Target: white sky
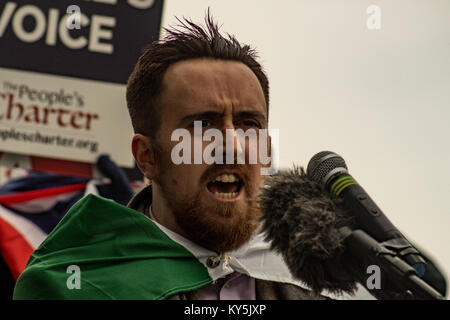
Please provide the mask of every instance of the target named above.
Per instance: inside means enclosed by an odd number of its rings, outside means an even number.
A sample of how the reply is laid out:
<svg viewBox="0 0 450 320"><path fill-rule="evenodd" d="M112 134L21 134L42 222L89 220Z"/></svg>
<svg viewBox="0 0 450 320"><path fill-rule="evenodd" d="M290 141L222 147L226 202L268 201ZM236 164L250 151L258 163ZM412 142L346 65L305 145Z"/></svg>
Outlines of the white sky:
<svg viewBox="0 0 450 320"><path fill-rule="evenodd" d="M163 27L176 24L174 16L191 18L196 22L202 22L208 5L224 31L233 34L241 41L257 48L271 85L270 128L278 128L280 133L280 167L286 168L296 164L306 167L311 157L319 151L328 150L338 153L346 160L350 173L365 189L394 224L410 239L425 250L440 266L446 275L450 277L450 210L447 202L450 196L450 17L450 0L399 0L393 1L337 0L246 0L208 1L164 0ZM369 30L365 24L369 16L365 10L372 4L381 8L381 30Z"/></svg>

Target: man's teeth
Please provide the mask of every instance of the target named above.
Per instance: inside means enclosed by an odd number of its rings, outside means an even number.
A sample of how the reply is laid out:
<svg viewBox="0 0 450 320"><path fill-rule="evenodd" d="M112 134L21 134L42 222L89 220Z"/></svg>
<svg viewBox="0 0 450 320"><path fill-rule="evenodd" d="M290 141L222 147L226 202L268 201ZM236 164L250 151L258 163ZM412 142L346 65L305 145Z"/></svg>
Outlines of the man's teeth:
<svg viewBox="0 0 450 320"><path fill-rule="evenodd" d="M238 194L238 192L227 193L215 192L214 194L219 197L222 198L226 199L230 199L235 198Z"/></svg>
<svg viewBox="0 0 450 320"><path fill-rule="evenodd" d="M213 182L230 183L240 182L239 181L239 179L233 174L221 174L213 180ZM232 199L238 196L239 192L229 192L225 193L216 191L215 193L214 191L214 195L220 198L227 199Z"/></svg>
<svg viewBox="0 0 450 320"><path fill-rule="evenodd" d="M223 174L217 177L216 177L214 181L224 182L225 183L231 183L239 181L239 179L233 174Z"/></svg>

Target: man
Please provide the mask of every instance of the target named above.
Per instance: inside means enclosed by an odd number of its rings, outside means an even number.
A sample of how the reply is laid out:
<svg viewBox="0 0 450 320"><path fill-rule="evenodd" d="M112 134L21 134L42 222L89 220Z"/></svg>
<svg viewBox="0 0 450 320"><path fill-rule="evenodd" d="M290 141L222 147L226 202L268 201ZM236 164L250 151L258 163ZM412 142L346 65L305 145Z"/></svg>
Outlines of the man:
<svg viewBox="0 0 450 320"><path fill-rule="evenodd" d="M127 102L135 133L132 142L132 151L140 170L152 183L136 195L129 204L129 209L97 197L90 196L77 203L31 258L25 271L18 280L14 295L16 299L267 299L326 299L331 294L317 295L291 276L281 257L273 252L258 231L259 212L255 200L264 181L262 170L267 165L260 162L249 163L251 149L248 142L241 144L235 130L267 129L269 110L269 86L267 78L250 47L240 45L234 37L223 38L208 13L205 29L187 20L180 29L168 30L168 36L145 49L128 81L127 90ZM172 139L174 131L182 129L190 133L192 138L188 143L193 149L198 140L195 133L200 122L202 133L209 129L217 129L225 135L231 133L234 143L231 149L223 149L223 158L235 159L243 152L246 162L241 164L195 162L175 164L173 150L179 142ZM200 140L202 154L211 142ZM194 151L187 158L195 159Z"/></svg>

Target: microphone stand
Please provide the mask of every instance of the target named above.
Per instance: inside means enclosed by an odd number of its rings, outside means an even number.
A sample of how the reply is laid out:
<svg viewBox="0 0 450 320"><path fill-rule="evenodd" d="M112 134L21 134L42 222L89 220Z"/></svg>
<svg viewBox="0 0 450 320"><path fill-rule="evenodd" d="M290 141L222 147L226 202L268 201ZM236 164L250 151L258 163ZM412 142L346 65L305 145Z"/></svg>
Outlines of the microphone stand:
<svg viewBox="0 0 450 320"><path fill-rule="evenodd" d="M345 245L352 257L364 257L365 262L379 266L382 273L381 276L386 275L386 278L390 280L389 285L389 290L377 289L368 289L366 283L368 276L364 270L351 270L352 273L356 275L360 282L378 299L409 299L434 300L444 300L443 296L424 281L417 276L416 270L407 263L398 257L397 253L387 248L384 244L377 241L364 231L359 229L353 230L348 227L342 227L340 230L344 237Z"/></svg>

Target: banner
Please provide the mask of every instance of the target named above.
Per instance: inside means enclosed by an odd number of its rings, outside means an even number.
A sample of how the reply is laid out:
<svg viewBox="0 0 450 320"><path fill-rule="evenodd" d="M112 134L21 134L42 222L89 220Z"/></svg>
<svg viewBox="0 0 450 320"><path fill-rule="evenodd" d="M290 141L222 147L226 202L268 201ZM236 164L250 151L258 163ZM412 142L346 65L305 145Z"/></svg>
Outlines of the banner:
<svg viewBox="0 0 450 320"><path fill-rule="evenodd" d="M26 1L15 0L0 2L0 152L7 152L81 162L94 163L100 154L107 153L120 167L134 167L130 144L133 133L125 101L126 82L144 46L159 38L163 0L112 0L56 1L46 0Z"/></svg>

